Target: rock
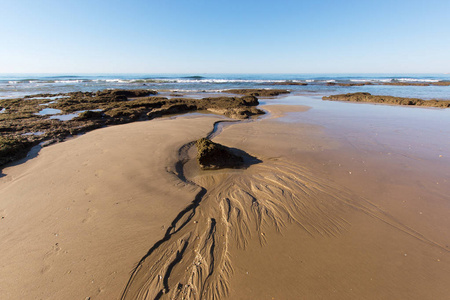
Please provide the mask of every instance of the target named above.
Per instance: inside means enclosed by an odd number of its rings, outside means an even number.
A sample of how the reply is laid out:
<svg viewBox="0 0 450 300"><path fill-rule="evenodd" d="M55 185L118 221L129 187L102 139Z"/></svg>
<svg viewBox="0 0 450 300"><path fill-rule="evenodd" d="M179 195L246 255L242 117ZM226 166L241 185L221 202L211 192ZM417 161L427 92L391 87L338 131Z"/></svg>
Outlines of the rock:
<svg viewBox="0 0 450 300"><path fill-rule="evenodd" d="M347 87L354 86L359 86L372 85L372 83L370 82L363 82L359 83L337 83L338 86L349 86Z"/></svg>
<svg viewBox="0 0 450 300"><path fill-rule="evenodd" d="M388 82L382 83L382 85L399 86L427 86L431 85L429 83L419 82L401 82L396 81L392 82Z"/></svg>
<svg viewBox="0 0 450 300"><path fill-rule="evenodd" d="M197 156L198 161L201 168L205 170L217 169L228 168L238 168L244 166L244 159L240 156L233 153L231 149L227 147L220 144L215 143L208 139L202 138L196 142L198 151Z"/></svg>
<svg viewBox="0 0 450 300"><path fill-rule="evenodd" d="M108 90L98 91L95 96L116 96L135 97L143 97L157 94L157 92L153 90L144 89L134 90L125 90L116 89L112 90Z"/></svg>
<svg viewBox="0 0 450 300"><path fill-rule="evenodd" d="M440 86L450 86L450 81L438 81L440 82L435 82L431 83L431 85Z"/></svg>
<svg viewBox="0 0 450 300"><path fill-rule="evenodd" d="M186 94L179 98L169 98L154 96L140 97L144 95L152 95L157 93L151 90L105 90L97 92L75 92L60 94L61 98L51 102L47 99L35 99L31 97L12 99L0 99L0 107L5 109L0 115L0 166L24 157L32 146L45 142L42 146L51 144L45 140L56 140L61 141L69 136L90 131L94 129L106 126L156 118L165 115L209 110L232 118L243 119L265 113L255 107L259 104L257 97L250 95L236 96L227 96L209 97L201 99L186 98ZM60 109L65 115L81 111L86 111L69 121L52 120L38 114L43 104L52 109ZM23 133L44 132L44 134L23 136ZM131 100L127 97L136 97Z"/></svg>
<svg viewBox="0 0 450 300"><path fill-rule="evenodd" d="M359 93L352 93L326 96L321 99L326 100L345 101L354 102L360 102L377 103L386 104L401 105L418 106L435 107L439 107L443 108L450 107L450 100L425 100L414 98L395 97L391 96L372 95L369 93L357 92Z"/></svg>
<svg viewBox="0 0 450 300"><path fill-rule="evenodd" d="M103 115L103 113L102 112L96 111L87 110L79 114L79 116L74 119L79 120L84 120L101 119Z"/></svg>
<svg viewBox="0 0 450 300"><path fill-rule="evenodd" d="M390 82L386 82L381 85L401 86L450 86L450 81L446 81L430 82L405 82L394 81Z"/></svg>
<svg viewBox="0 0 450 300"><path fill-rule="evenodd" d="M31 148L33 144L26 139L19 137L0 137L0 165L2 165L24 157L25 157L28 152Z"/></svg>

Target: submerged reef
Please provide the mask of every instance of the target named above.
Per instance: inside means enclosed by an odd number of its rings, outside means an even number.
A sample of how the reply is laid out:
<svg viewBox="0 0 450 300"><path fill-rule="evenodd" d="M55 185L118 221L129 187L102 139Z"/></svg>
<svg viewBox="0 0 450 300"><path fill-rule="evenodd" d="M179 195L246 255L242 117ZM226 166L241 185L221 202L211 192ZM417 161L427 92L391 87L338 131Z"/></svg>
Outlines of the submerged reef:
<svg viewBox="0 0 450 300"><path fill-rule="evenodd" d="M414 98L395 97L391 96L373 95L369 93L357 92L359 93L353 93L325 96L321 99L326 100L343 101L356 102L379 103L383 104L402 105L417 106L436 107L445 108L450 107L450 100L425 100Z"/></svg>
<svg viewBox="0 0 450 300"><path fill-rule="evenodd" d="M157 96L157 92L152 90L105 90L96 92L75 92L64 94L43 94L14 99L0 99L0 166L21 158L25 157L31 147L45 141L49 144L57 141L61 141L68 137L106 126L144 120L148 120L166 115L206 110L237 119L243 119L265 113L255 107L259 104L257 97L249 95L232 97L227 96L211 97L201 99L181 98L169 98ZM53 109L52 115L42 113L42 109Z"/></svg>
<svg viewBox="0 0 450 300"><path fill-rule="evenodd" d="M430 82L404 82L395 81L391 82L387 82L383 83L383 85L400 86L450 86L450 81L446 81Z"/></svg>

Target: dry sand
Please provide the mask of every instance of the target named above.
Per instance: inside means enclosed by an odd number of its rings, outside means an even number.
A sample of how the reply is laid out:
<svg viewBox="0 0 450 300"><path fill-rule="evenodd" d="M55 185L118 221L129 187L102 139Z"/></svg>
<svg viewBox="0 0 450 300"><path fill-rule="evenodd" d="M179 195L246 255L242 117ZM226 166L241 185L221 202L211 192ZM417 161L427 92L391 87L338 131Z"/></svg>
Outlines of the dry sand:
<svg viewBox="0 0 450 300"><path fill-rule="evenodd" d="M0 215L5 218L0 220L0 299L92 299L118 299L134 266L155 242L161 238L170 222L195 196L199 189L184 185L171 172L177 157L178 148L185 143L204 136L211 128L217 117L185 117L181 119L167 119L116 126L94 131L78 138L42 149L38 157L18 166L4 169L5 176L0 179Z"/></svg>
<svg viewBox="0 0 450 300"><path fill-rule="evenodd" d="M0 260L0 298L14 299L153 299L160 296L164 299L377 299L447 299L450 294L449 225L449 160L410 158L400 151L394 153L357 143L364 136L354 137L351 143L321 126L288 121L278 118L289 111L307 111L306 107L266 106L271 116L261 121L226 126L214 141L238 148L262 160L244 170L200 171L194 160L185 167L186 184L173 174L178 150L184 143L205 136L219 118L192 116L123 125L95 131L74 140L43 149L38 157L22 165L5 169L6 176L0 179L0 245L2 252ZM202 197L199 203L190 205L199 192ZM166 234L166 230L174 219L173 228Z"/></svg>

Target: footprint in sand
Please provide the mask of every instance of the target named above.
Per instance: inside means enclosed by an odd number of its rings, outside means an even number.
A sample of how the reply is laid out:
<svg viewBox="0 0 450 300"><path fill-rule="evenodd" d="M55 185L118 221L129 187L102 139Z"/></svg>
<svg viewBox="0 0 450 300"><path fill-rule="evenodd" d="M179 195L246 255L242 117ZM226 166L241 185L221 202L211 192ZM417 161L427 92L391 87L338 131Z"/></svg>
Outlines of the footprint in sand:
<svg viewBox="0 0 450 300"><path fill-rule="evenodd" d="M51 268L51 263L55 256L59 255L61 252L61 248L59 244L60 243L55 243L52 247L52 249L47 252L44 256L43 261L44 259L44 266L41 268L40 273L43 274L47 273Z"/></svg>
<svg viewBox="0 0 450 300"><path fill-rule="evenodd" d="M89 208L85 211L87 211L87 215L82 221L82 223L86 223L90 221L92 218L97 212L97 210L95 209Z"/></svg>
<svg viewBox="0 0 450 300"><path fill-rule="evenodd" d="M104 170L100 169L99 170L95 170L94 176L98 178L101 178L104 172Z"/></svg>
<svg viewBox="0 0 450 300"><path fill-rule="evenodd" d="M94 190L94 187L92 186L90 186L86 188L85 187L84 192L85 196L88 196L92 194Z"/></svg>

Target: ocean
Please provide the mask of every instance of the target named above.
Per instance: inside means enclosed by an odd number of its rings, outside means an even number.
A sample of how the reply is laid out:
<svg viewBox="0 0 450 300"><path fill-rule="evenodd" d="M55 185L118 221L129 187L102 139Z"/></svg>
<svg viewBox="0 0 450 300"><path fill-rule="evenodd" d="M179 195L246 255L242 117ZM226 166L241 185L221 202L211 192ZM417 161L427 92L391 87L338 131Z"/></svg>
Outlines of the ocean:
<svg viewBox="0 0 450 300"><path fill-rule="evenodd" d="M212 92L235 88L279 88L288 89L295 93L309 95L326 95L357 92L368 92L375 95L386 95L427 99L450 99L450 86L402 86L382 85L391 82L416 83L420 82L429 83L444 81L450 81L450 74L0 74L0 99L11 98L19 98L27 95L64 93L77 91L90 92L107 89L153 89L161 91L180 92ZM331 85L335 83L360 83L362 82L370 82L374 85L354 86L347 86ZM308 85L282 85L287 82L304 83Z"/></svg>

